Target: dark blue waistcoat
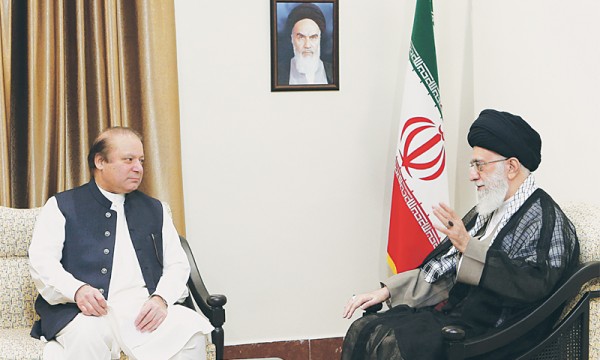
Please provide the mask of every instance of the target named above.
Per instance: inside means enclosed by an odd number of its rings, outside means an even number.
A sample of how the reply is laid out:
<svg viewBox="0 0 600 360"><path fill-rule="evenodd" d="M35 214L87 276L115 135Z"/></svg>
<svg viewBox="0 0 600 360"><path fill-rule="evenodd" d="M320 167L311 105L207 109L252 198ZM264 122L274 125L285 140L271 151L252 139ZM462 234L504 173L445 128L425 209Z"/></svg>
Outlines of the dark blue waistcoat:
<svg viewBox="0 0 600 360"><path fill-rule="evenodd" d="M102 195L94 180L84 185L55 195L60 210L65 219L65 238L61 262L62 266L77 279L99 289L106 299L111 295L109 286L112 273L113 257L115 242L117 214L111 208L112 202ZM161 202L138 191L135 191L126 195L124 207L130 235L149 295L154 292L162 274L163 243L162 238L163 213ZM80 312L76 304L72 303L53 305L49 304L39 295L35 303L35 308L41 319L32 327L31 335L36 338L43 336L49 341Z"/></svg>

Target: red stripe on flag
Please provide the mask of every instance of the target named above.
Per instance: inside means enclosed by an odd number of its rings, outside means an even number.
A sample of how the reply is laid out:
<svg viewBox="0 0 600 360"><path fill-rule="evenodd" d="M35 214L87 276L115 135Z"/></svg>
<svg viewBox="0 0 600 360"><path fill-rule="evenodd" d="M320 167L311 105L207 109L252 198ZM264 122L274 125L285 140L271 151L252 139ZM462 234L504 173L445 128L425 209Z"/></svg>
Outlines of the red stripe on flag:
<svg viewBox="0 0 600 360"><path fill-rule="evenodd" d="M388 245L387 249L389 260L393 263L393 267L397 273L416 268L439 241L439 237L418 201L414 197L411 191L398 173L394 176Z"/></svg>

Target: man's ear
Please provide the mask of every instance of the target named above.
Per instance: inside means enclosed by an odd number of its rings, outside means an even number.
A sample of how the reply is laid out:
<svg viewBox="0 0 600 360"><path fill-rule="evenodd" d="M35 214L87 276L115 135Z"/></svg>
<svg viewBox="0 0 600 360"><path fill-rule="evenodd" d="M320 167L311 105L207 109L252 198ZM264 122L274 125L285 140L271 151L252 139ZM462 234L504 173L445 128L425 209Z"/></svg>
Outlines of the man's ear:
<svg viewBox="0 0 600 360"><path fill-rule="evenodd" d="M522 166L517 158L512 157L507 161L509 166L508 173L508 178L511 180L518 176L519 172L520 174L521 166Z"/></svg>
<svg viewBox="0 0 600 360"><path fill-rule="evenodd" d="M102 170L105 162L105 160L100 153L96 153L94 157L94 163L96 168L100 170Z"/></svg>

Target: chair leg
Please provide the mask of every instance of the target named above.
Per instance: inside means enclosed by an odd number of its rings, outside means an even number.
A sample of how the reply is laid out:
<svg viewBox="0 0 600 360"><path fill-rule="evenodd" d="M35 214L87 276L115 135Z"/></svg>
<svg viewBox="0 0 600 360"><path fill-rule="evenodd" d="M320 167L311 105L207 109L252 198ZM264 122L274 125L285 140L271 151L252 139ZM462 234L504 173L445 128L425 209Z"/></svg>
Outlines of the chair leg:
<svg viewBox="0 0 600 360"><path fill-rule="evenodd" d="M216 359L219 360L223 360L224 344L224 331L222 327L215 327L211 334L212 341L216 348Z"/></svg>

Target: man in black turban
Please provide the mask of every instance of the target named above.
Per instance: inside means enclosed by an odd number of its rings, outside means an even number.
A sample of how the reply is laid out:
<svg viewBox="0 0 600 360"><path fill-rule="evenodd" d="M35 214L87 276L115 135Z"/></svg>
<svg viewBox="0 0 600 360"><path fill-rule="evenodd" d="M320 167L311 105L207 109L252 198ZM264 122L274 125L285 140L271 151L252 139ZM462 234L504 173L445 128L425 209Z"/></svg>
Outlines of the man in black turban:
<svg viewBox="0 0 600 360"><path fill-rule="evenodd" d="M289 34L294 55L291 60L285 60L279 61L278 68L278 85L329 84L333 82L331 64L322 61L320 57L321 39L326 29L326 19L320 8L316 5L311 3L302 3L291 10L286 21L285 33Z"/></svg>
<svg viewBox="0 0 600 360"><path fill-rule="evenodd" d="M535 171L541 162L541 138L537 132L519 116L517 116L509 113L488 109L482 111L471 127L468 136L469 145L472 147L478 146L495 152L507 158L514 157L518 159L529 171Z"/></svg>
<svg viewBox="0 0 600 360"><path fill-rule="evenodd" d="M521 318L546 299L578 265L579 246L573 225L550 196L537 186L532 172L538 168L541 160L541 140L539 134L519 116L494 110L483 110L471 127L467 138L473 149L470 165L470 179L477 188L478 204L461 219L447 204L441 204L433 208L433 213L445 226L435 226L446 238L423 261L418 268L395 275L381 283L381 288L372 292L353 296L344 309L343 317L350 318L357 308L364 309L386 301L390 309L386 312L364 316L353 323L344 340L342 359L436 360L445 358L440 330L446 325L457 325L465 329L468 338L498 330ZM522 353L549 332L559 312L544 321L529 335L507 346L485 355L485 359L508 359Z"/></svg>

